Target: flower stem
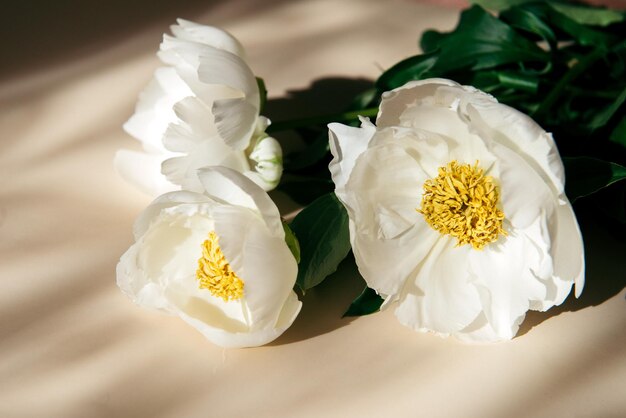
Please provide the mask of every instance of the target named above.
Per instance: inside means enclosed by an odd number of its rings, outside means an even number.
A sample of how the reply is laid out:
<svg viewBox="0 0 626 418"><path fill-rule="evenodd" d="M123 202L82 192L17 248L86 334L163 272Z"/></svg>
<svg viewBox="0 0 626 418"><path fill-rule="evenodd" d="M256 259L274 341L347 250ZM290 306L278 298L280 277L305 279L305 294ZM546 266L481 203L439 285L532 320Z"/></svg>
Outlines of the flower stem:
<svg viewBox="0 0 626 418"><path fill-rule="evenodd" d="M295 119L280 121L271 124L266 130L267 133L272 133L319 125L324 125L333 122L343 122L357 120L358 116L371 117L375 117L378 112L378 107L374 108L370 108L354 111L350 111L336 114L311 117L307 118Z"/></svg>

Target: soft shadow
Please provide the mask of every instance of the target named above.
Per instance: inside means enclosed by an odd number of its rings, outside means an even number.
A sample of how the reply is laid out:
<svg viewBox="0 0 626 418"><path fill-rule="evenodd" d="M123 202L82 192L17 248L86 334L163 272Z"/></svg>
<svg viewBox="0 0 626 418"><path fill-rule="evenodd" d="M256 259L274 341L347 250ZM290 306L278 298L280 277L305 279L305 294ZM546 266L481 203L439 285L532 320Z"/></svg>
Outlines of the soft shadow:
<svg viewBox="0 0 626 418"><path fill-rule="evenodd" d="M263 2L212 0L139 0L133 1L119 0L97 1L62 0L52 1L34 0L21 2L15 1L3 3L3 41L0 45L0 52L5 59L0 69L0 81L16 76L20 77L59 66L71 61L95 55L112 46L124 43L134 35L149 28L155 32L155 41L150 40L156 52L161 33L166 32L176 18L181 17L193 20L202 15L207 16L210 10L222 19L254 15L260 11L283 4L288 0L274 0ZM137 51L129 50L123 59L132 57ZM210 24L219 25L219 21L210 19Z"/></svg>
<svg viewBox="0 0 626 418"><path fill-rule="evenodd" d="M361 78L328 77L315 80L311 85L304 89L298 90L289 90L285 97L268 99L264 113L273 121L281 121L296 118L305 118L333 114L345 111L350 105L355 96L373 86L373 81Z"/></svg>
<svg viewBox="0 0 626 418"><path fill-rule="evenodd" d="M290 328L280 337L268 345L285 345L319 336L338 329L351 323L356 317L342 317L350 304L363 290L365 283L358 272L351 253L339 266L337 271L319 285L299 297L303 304L302 310Z"/></svg>
<svg viewBox="0 0 626 418"><path fill-rule="evenodd" d="M517 335L523 335L534 327L551 318L564 312L577 311L592 306L596 306L615 296L626 288L626 244L623 239L624 234L619 234L615 226L605 219L598 218L598 210L592 207L582 206L577 208L577 215L585 243L586 271L586 280L583 292L579 299L575 298L573 291L562 305L554 307L546 312L529 311Z"/></svg>

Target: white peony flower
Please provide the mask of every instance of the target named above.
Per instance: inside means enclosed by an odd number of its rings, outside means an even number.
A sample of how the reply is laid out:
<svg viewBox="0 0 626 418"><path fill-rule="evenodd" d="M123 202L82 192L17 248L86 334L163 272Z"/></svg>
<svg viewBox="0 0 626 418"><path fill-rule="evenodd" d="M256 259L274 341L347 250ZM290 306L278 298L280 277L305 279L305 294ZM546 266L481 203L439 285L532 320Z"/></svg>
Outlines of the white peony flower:
<svg viewBox="0 0 626 418"><path fill-rule="evenodd" d="M285 236L278 210L267 194L251 181L233 170L221 166L199 170L199 180L205 189L203 194L186 191L171 192L161 196L148 206L135 223L134 232L136 241L121 258L117 268L117 282L122 291L138 305L161 310L179 317L197 329L210 341L224 347L246 347L263 345L277 338L291 325L301 308L301 304L293 290L297 274L297 264L285 241Z"/></svg>
<svg viewBox="0 0 626 418"><path fill-rule="evenodd" d="M383 307L395 306L395 313L400 322L418 331L428 331L474 341L495 341L513 338L528 309L544 311L562 303L575 282L577 297L584 285L584 260L582 240L572 208L565 195L563 167L552 137L528 117L476 89L441 79L431 79L411 83L383 95L376 126L363 118L360 129L334 123L329 126L333 158L330 168L338 196L349 213L351 242L359 269L369 286L386 299Z"/></svg>
<svg viewBox="0 0 626 418"><path fill-rule="evenodd" d="M278 141L264 133L270 121L260 115L260 93L256 78L246 63L243 48L233 36L219 29L179 19L178 24L170 27L174 36L164 35L158 55L167 66L157 69L153 80L141 94L134 115L124 124L124 129L142 143L145 152L119 150L115 158L116 169L125 180L152 195L180 189L202 191L196 170L205 166L225 166L241 172L267 191L276 187L282 174L282 152Z"/></svg>

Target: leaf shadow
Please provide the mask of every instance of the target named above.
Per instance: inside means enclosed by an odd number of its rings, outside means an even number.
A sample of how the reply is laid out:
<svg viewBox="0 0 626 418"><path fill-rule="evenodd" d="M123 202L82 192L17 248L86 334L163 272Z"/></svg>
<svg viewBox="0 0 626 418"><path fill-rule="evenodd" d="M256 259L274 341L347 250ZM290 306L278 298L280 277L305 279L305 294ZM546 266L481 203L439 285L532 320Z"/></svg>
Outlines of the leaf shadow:
<svg viewBox="0 0 626 418"><path fill-rule="evenodd" d="M565 312L573 312L601 304L624 290L626 286L626 244L623 239L624 235L624 226L615 226L615 221L598 217L598 209L584 203L576 208L579 223L584 240L586 265L586 279L584 289L580 297L576 298L572 292L563 304L556 306L545 312L529 311L518 332L518 336L525 334L546 320Z"/></svg>

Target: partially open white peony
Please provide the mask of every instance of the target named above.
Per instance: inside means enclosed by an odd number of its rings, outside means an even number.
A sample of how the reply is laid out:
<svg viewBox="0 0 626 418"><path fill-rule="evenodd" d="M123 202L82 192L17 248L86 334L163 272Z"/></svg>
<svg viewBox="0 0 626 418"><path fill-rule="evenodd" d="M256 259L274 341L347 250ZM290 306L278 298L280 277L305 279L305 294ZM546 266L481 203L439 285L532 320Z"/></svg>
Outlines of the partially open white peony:
<svg viewBox="0 0 626 418"><path fill-rule="evenodd" d="M115 166L120 175L130 183L153 196L179 189L202 191L196 171L203 166L226 166L242 173L267 191L276 187L282 174L282 150L277 141L264 132L270 121L260 115L260 94L256 78L247 64L242 46L234 37L222 30L179 19L178 24L170 27L174 36L164 35L158 55L167 66L157 69L152 81L141 94L134 115L124 124L124 129L142 143L145 152L121 150L115 156Z"/></svg>
<svg viewBox="0 0 626 418"><path fill-rule="evenodd" d="M291 325L302 307L293 289L297 274L297 264L287 245L278 209L266 193L248 179L235 171L224 167L214 167L201 170L198 179L205 189L203 194L185 191L170 192L161 196L148 206L136 222L134 232L136 241L122 257L117 267L117 282L122 291L138 305L161 310L178 316L200 331L210 341L224 347L246 347L263 345L277 338Z"/></svg>

